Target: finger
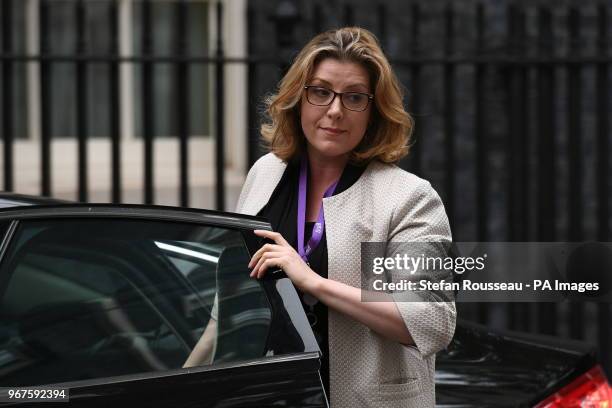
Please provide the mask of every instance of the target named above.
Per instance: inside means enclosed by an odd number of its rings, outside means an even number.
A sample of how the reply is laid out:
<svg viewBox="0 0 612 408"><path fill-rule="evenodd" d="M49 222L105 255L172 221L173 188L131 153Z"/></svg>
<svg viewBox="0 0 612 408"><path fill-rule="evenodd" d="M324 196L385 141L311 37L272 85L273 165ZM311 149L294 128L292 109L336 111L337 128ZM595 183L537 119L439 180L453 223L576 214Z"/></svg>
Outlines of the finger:
<svg viewBox="0 0 612 408"><path fill-rule="evenodd" d="M261 255L266 252L275 250L276 245L274 244L265 244L258 250L256 252L252 257L248 265L249 269L253 264L255 264Z"/></svg>
<svg viewBox="0 0 612 408"><path fill-rule="evenodd" d="M257 274L257 278L260 279L263 277L269 267L278 267L282 268L282 266L280 262L279 261L280 258L271 258L264 261Z"/></svg>
<svg viewBox="0 0 612 408"><path fill-rule="evenodd" d="M264 262L272 256L270 252L264 252L260 257L257 261L257 262L250 275L252 277L256 277L258 273L259 270Z"/></svg>
<svg viewBox="0 0 612 408"><path fill-rule="evenodd" d="M276 244L285 246L289 244L287 242L284 238L280 233L272 231L262 230L254 230L254 233L259 236L273 240Z"/></svg>
<svg viewBox="0 0 612 408"><path fill-rule="evenodd" d="M277 267L282 269L286 258L282 252L280 253L267 253L262 256L259 261L257 266L253 270L251 274L252 277L261 278L267 271L268 267Z"/></svg>
<svg viewBox="0 0 612 408"><path fill-rule="evenodd" d="M274 244L266 244L255 253L249 262L248 268L254 268L254 265L256 265L264 254L269 253L275 253L282 252L284 247Z"/></svg>

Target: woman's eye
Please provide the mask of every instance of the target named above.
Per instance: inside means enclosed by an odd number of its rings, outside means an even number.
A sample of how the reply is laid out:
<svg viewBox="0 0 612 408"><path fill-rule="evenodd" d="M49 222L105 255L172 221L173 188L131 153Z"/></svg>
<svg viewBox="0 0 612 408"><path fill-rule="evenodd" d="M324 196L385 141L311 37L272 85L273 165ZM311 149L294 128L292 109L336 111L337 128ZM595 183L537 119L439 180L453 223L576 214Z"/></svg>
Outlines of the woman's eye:
<svg viewBox="0 0 612 408"><path fill-rule="evenodd" d="M318 88L319 89L315 89L315 93L317 96L326 97L330 95L330 91L326 89L322 89Z"/></svg>
<svg viewBox="0 0 612 408"><path fill-rule="evenodd" d="M353 94L352 92L351 94L347 94L348 100L349 102L354 103L359 103L364 101L365 95L357 93Z"/></svg>

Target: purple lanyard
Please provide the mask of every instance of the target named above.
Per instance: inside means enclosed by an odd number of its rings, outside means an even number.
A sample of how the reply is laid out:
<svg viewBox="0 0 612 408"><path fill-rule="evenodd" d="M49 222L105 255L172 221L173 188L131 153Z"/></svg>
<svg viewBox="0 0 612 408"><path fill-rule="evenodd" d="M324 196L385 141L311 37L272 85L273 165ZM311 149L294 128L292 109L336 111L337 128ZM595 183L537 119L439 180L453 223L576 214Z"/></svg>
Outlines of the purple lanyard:
<svg viewBox="0 0 612 408"><path fill-rule="evenodd" d="M298 207L297 223L298 239L298 253L308 265L308 257L317 246L321 240L325 226L323 210L323 203L321 203L317 220L313 227L311 237L304 248L304 234L306 213L307 189L307 164L306 153L302 157L300 165L299 184ZM324 198L330 197L333 193L339 181L335 181L324 193Z"/></svg>

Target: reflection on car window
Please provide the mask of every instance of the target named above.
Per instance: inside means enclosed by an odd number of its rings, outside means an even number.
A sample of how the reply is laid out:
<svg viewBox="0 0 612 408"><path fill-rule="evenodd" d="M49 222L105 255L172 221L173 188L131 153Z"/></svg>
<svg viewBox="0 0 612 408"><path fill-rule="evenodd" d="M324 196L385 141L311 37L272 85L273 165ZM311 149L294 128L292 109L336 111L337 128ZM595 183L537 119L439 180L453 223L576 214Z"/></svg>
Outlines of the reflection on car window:
<svg viewBox="0 0 612 408"><path fill-rule="evenodd" d="M255 358L263 355L271 316L266 297L258 282L250 279L247 267L249 257L239 231L181 223L110 219L65 219L49 221L26 221L21 224L2 264L1 276L8 281L0 295L0 382L3 386L44 384L164 370L196 365Z"/></svg>

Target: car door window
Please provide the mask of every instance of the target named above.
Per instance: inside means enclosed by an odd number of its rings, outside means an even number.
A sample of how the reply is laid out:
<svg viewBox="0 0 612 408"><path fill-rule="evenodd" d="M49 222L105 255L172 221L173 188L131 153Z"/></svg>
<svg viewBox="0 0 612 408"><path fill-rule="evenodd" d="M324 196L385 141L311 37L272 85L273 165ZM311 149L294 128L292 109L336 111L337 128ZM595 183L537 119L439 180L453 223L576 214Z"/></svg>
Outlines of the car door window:
<svg viewBox="0 0 612 408"><path fill-rule="evenodd" d="M249 256L240 232L236 230L185 223L118 219L73 219L22 221L0 268L0 383L4 385L35 385L181 368L192 354L195 346L202 343L205 328L215 328L206 333L212 352L210 358L192 360L193 365L242 360L263 356L271 318L270 308L265 293L258 282L250 279L247 267Z"/></svg>

